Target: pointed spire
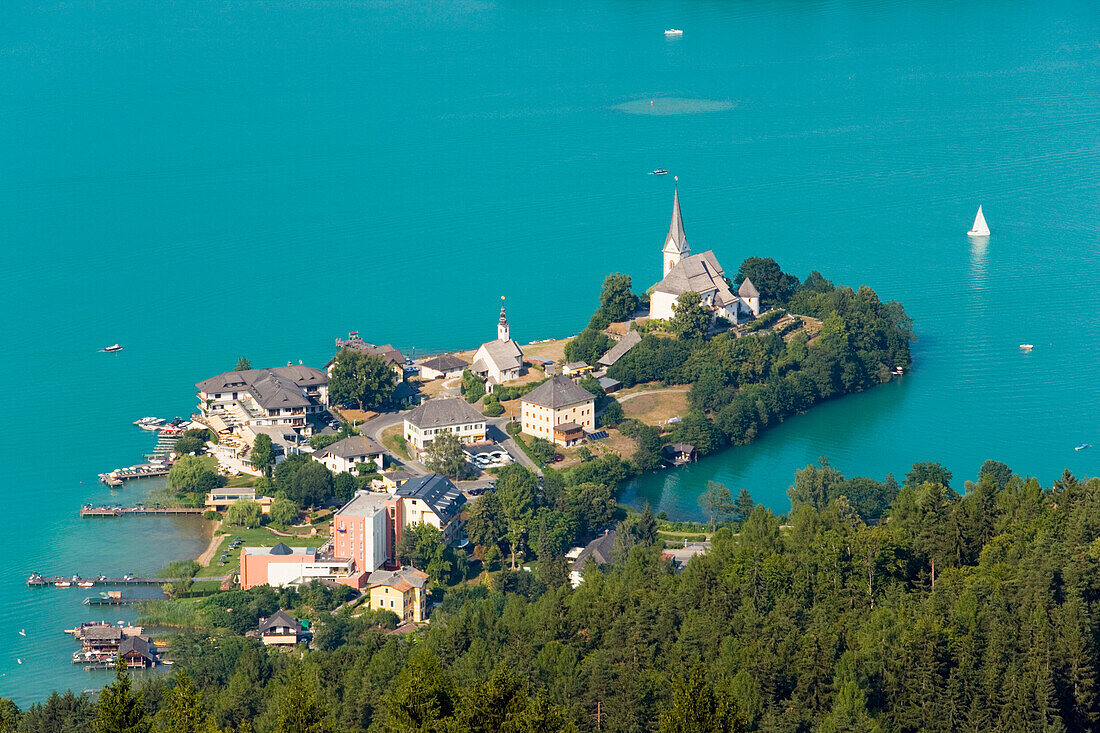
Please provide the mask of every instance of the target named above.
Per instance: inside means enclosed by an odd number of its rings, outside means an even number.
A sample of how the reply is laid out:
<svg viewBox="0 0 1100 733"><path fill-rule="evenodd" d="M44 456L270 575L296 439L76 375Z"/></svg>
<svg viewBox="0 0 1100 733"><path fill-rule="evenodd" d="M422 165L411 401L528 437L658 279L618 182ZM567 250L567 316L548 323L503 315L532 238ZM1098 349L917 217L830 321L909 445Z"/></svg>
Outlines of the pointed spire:
<svg viewBox="0 0 1100 733"><path fill-rule="evenodd" d="M663 252L685 256L689 255L690 249L687 242L683 224L677 188L674 193L674 202L670 228L664 245Z"/></svg>
<svg viewBox="0 0 1100 733"><path fill-rule="evenodd" d="M505 308L504 304L505 296L501 296L502 304L500 315L499 324L503 325L507 325L507 321L505 312Z"/></svg>
<svg viewBox="0 0 1100 733"><path fill-rule="evenodd" d="M506 342L510 340L510 331L505 312L504 303L504 296L501 296L502 304L499 321L498 322L498 341Z"/></svg>

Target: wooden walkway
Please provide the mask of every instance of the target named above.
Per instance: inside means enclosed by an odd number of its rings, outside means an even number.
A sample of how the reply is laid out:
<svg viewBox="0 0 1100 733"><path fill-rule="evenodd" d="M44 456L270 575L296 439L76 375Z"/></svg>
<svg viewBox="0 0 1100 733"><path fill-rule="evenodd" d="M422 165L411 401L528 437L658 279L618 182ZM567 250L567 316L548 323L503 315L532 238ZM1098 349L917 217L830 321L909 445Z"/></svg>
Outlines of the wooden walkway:
<svg viewBox="0 0 1100 733"><path fill-rule="evenodd" d="M99 475L100 481L111 487L121 487L125 481L133 479L164 476L168 475L170 467L165 464L141 464L119 469Z"/></svg>
<svg viewBox="0 0 1100 733"><path fill-rule="evenodd" d="M182 507L168 508L122 507L93 507L88 505L81 507L80 514L82 518L99 517L113 517L147 515L202 515L206 510L202 508L192 508Z"/></svg>
<svg viewBox="0 0 1100 733"><path fill-rule="evenodd" d="M186 579L178 578L114 577L98 577L92 578L79 578L81 582L91 583L95 585L160 585L168 583L180 582ZM78 588L77 582L73 581L72 577L32 575L27 580L27 585L33 587L52 586L59 582L69 582L71 588Z"/></svg>

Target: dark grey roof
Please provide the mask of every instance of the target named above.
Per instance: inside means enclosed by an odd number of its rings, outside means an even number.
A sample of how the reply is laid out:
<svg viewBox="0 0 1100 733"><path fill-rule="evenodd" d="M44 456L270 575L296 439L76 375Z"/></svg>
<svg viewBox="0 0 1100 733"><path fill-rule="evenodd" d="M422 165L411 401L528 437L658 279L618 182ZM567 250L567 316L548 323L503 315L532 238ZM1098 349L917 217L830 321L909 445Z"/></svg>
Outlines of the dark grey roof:
<svg viewBox="0 0 1100 733"><path fill-rule="evenodd" d="M322 458L329 455L345 459L349 459L361 456L370 456L382 454L384 450L379 444L369 437L360 435L352 435L313 453L314 458Z"/></svg>
<svg viewBox="0 0 1100 733"><path fill-rule="evenodd" d="M403 591L402 581L412 587L424 588L428 579L428 575L412 566L403 566L394 571L375 570L367 577L370 588L382 586L398 587Z"/></svg>
<svg viewBox="0 0 1100 733"><path fill-rule="evenodd" d="M443 427L485 421L484 416L463 399L457 398L445 398L428 400L406 414L404 419L411 424L421 429Z"/></svg>
<svg viewBox="0 0 1100 733"><path fill-rule="evenodd" d="M242 391L257 381L271 374L291 380L296 387L309 388L327 385L328 377L325 371L305 366L288 365L283 367L226 372L204 380L195 385L198 390L207 394L223 392Z"/></svg>
<svg viewBox="0 0 1100 733"><path fill-rule="evenodd" d="M566 376L555 375L523 397L521 401L548 408L562 408L581 403L585 401L594 399L594 395L576 384Z"/></svg>
<svg viewBox="0 0 1100 733"><path fill-rule="evenodd" d="M118 653L121 657L131 653L136 653L146 659L151 660L155 657L148 639L140 636L135 636L131 637L127 637L120 645Z"/></svg>
<svg viewBox="0 0 1100 733"><path fill-rule="evenodd" d="M446 477L436 474L431 474L410 479L397 488L395 494L403 498L417 499L425 502L439 518L441 522L445 523L458 513L461 507L466 501L465 497L459 489Z"/></svg>
<svg viewBox="0 0 1100 733"><path fill-rule="evenodd" d="M123 639L123 633L121 628L108 625L89 626L84 629L82 637L84 641L93 642L117 642Z"/></svg>
<svg viewBox="0 0 1100 733"><path fill-rule="evenodd" d="M470 363L463 359L452 354L444 354L429 359L421 363L421 367L426 367L433 370L443 372L447 372L467 367Z"/></svg>
<svg viewBox="0 0 1100 733"><path fill-rule="evenodd" d="M638 331L628 331L625 335L600 358L598 363L603 366L610 367L629 351L634 346L641 341L641 336Z"/></svg>
<svg viewBox="0 0 1100 733"><path fill-rule="evenodd" d="M288 378L269 373L252 383L247 390L259 405L265 409L274 409L304 407L312 404L311 400L303 394L302 389L296 385L294 381Z"/></svg>
<svg viewBox="0 0 1100 733"><path fill-rule="evenodd" d="M271 549L269 555L289 555L293 554L293 550L288 546L284 543L280 542Z"/></svg>
<svg viewBox="0 0 1100 733"><path fill-rule="evenodd" d="M738 290L738 295L745 298L754 297L759 297L759 293L748 277L746 277Z"/></svg>
<svg viewBox="0 0 1100 733"><path fill-rule="evenodd" d="M588 543L573 563L572 570L582 572L589 559L599 564L605 564L611 562L616 532L611 530Z"/></svg>
<svg viewBox="0 0 1100 733"><path fill-rule="evenodd" d="M302 625L295 619L289 616L285 611L280 610L271 616L261 621L259 625L259 632L262 634L277 628L291 628L296 634L302 631Z"/></svg>
<svg viewBox="0 0 1100 733"><path fill-rule="evenodd" d="M689 454L695 451L695 445L683 443L672 443L664 446L663 451L679 454Z"/></svg>
<svg viewBox="0 0 1100 733"><path fill-rule="evenodd" d="M674 204L670 226L664 245L663 251L667 253L686 253L689 249L683 224L678 196L678 188L674 194Z"/></svg>
<svg viewBox="0 0 1100 733"><path fill-rule="evenodd" d="M615 389L621 386L621 382L609 377L600 377L597 381L600 387L605 390L611 389Z"/></svg>

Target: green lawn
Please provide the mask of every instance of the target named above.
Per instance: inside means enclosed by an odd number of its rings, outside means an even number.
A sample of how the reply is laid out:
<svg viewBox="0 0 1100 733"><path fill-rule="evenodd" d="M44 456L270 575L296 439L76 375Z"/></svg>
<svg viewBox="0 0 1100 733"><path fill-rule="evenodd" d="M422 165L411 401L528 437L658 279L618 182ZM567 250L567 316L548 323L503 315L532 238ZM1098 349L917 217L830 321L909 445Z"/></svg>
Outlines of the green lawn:
<svg viewBox="0 0 1100 733"><path fill-rule="evenodd" d="M229 572L239 572L240 547L229 551L229 545L235 537L242 538L244 546L255 546L270 547L282 542L292 546L304 546L317 548L328 539L327 525L318 527L319 535L313 537L287 538L276 536L264 528L248 529L223 525L219 531L228 534L221 542L212 559L212 565L200 569L195 578L224 578ZM222 551L228 552L228 562L224 565L219 564Z"/></svg>

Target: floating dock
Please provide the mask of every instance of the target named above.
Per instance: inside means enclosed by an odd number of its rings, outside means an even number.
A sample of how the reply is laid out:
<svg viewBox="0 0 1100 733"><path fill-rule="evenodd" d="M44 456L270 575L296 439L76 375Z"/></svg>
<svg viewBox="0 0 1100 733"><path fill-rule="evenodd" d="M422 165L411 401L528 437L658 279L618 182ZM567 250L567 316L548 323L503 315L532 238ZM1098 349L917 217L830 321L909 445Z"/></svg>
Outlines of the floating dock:
<svg viewBox="0 0 1100 733"><path fill-rule="evenodd" d="M140 464L124 468L116 469L108 473L99 474L100 481L111 487L120 487L127 481L132 479L167 476L171 467L165 463L152 463L148 464Z"/></svg>
<svg viewBox="0 0 1100 733"><path fill-rule="evenodd" d="M93 585L160 585L168 583L180 582L188 579L178 578L169 578L125 577L109 577L101 576L93 578L79 578L79 582L91 583ZM28 577L27 585L33 587L53 586L57 583L69 583L72 585L66 587L79 587L72 577L56 576L44 576L35 574Z"/></svg>
<svg viewBox="0 0 1100 733"><path fill-rule="evenodd" d="M180 515L201 516L206 510L202 508L179 507L171 508L121 507L95 507L86 505L81 507L80 514L81 518L134 516L149 515Z"/></svg>

